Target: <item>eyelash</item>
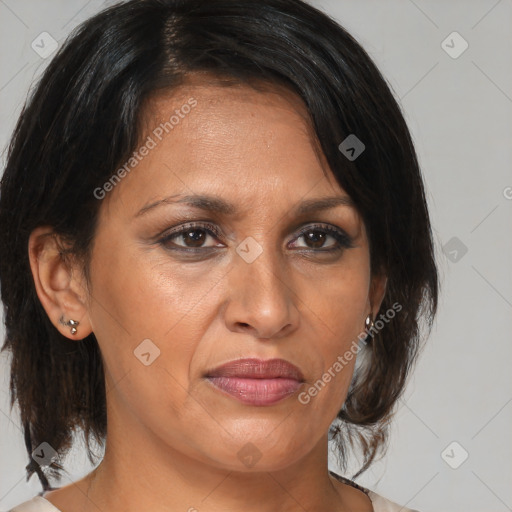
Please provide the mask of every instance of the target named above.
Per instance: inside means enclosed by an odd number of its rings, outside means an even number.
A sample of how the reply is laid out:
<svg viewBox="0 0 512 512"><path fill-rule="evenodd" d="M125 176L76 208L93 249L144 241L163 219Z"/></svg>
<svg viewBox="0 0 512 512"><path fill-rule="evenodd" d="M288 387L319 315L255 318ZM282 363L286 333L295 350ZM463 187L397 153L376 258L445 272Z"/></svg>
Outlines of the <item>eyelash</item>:
<svg viewBox="0 0 512 512"><path fill-rule="evenodd" d="M158 240L158 243L170 250L180 251L188 253L196 253L203 252L209 249L214 249L214 247L208 247L188 248L179 246L169 247L168 242L174 238L191 230L202 230L211 236L218 239L222 238L221 232L214 224L206 223L189 223L178 227L180 228L167 234ZM297 240L308 232L317 231L332 236L338 243L338 245L328 249L321 249L305 248L305 252L316 252L331 253L345 249L354 247L352 238L350 237L340 229L333 226L322 224L311 224L306 226L299 231L297 237L293 240Z"/></svg>

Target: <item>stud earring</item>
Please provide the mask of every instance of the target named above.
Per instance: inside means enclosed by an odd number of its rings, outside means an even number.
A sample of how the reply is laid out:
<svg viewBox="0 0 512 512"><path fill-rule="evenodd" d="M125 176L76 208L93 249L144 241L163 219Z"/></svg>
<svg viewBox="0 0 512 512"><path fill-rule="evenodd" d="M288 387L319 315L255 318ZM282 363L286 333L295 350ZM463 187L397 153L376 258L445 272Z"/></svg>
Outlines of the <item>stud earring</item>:
<svg viewBox="0 0 512 512"><path fill-rule="evenodd" d="M76 334L77 330L76 326L78 326L80 322L75 320L70 319L70 320L66 322L63 315L59 320L60 323L65 326L70 327L70 332L72 335Z"/></svg>
<svg viewBox="0 0 512 512"><path fill-rule="evenodd" d="M365 341L368 341L371 337L370 331L372 330L375 324L371 316L371 314L370 314L366 317L365 322L365 328L367 332L367 337L366 335Z"/></svg>

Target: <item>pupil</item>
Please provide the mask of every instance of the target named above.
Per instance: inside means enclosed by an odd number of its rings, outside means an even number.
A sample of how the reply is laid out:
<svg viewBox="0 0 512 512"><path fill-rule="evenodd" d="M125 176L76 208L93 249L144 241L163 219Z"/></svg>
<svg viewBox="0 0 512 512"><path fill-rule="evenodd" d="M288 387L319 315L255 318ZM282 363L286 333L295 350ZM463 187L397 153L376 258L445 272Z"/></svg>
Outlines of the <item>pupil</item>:
<svg viewBox="0 0 512 512"><path fill-rule="evenodd" d="M313 243L313 247L316 248L320 248L322 247L325 240L325 233L323 233L316 231L310 231L307 235L306 233L306 238L308 241Z"/></svg>
<svg viewBox="0 0 512 512"><path fill-rule="evenodd" d="M184 234L184 240L187 245L192 246L201 246L204 241L205 235L203 231L197 229L195 230L191 230ZM188 242L192 242L192 245L188 244Z"/></svg>

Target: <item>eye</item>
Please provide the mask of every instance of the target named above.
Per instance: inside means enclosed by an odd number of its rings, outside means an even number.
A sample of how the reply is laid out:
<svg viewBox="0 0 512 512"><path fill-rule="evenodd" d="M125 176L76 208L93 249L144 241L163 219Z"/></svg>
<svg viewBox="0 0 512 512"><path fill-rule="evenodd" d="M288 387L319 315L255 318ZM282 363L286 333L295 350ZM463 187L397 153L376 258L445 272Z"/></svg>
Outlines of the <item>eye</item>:
<svg viewBox="0 0 512 512"><path fill-rule="evenodd" d="M212 224L207 224L189 223L178 228L165 235L159 242L167 248L175 249L192 250L200 248L207 249L217 247L220 245L210 245L205 247L205 242L210 238L215 239L221 236L217 227Z"/></svg>
<svg viewBox="0 0 512 512"><path fill-rule="evenodd" d="M214 224L192 223L188 223L177 228L171 231L162 238L159 243L168 249L192 252L197 252L224 246L221 244L211 243L207 245L209 238L213 241L222 237L218 228ZM312 250L314 252L331 252L353 247L352 239L342 230L334 226L328 225L314 224L316 225L309 225L302 229L294 240L295 248L304 248ZM296 245L297 241L304 238L305 245ZM326 244L330 238L334 243Z"/></svg>
<svg viewBox="0 0 512 512"><path fill-rule="evenodd" d="M304 239L306 245L298 246L324 252L338 251L344 248L349 248L353 247L353 241L344 231L336 227L329 225L324 225L316 224L314 225L310 225L302 229L299 233L299 236L294 240ZM333 239L335 243L333 243L326 245L327 239Z"/></svg>

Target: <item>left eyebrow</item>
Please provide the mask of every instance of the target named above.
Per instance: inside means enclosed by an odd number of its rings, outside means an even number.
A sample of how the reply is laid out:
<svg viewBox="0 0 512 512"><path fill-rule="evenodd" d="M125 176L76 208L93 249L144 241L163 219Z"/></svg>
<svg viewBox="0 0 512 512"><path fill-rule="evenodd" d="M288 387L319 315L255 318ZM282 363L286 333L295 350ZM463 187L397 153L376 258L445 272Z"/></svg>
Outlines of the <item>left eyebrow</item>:
<svg viewBox="0 0 512 512"><path fill-rule="evenodd" d="M192 195L182 196L179 194L170 196L146 205L135 214L135 218L141 216L159 206L166 204L185 204L189 206L207 211L225 215L235 215L238 211L234 205L216 196L202 195ZM340 206L355 207L351 198L347 196L336 196L334 197L328 197L309 199L302 202L295 208L296 215L304 215L323 210L331 209Z"/></svg>
<svg viewBox="0 0 512 512"><path fill-rule="evenodd" d="M299 204L295 211L299 215L303 215L323 210L334 208L340 206L344 206L353 207L355 206L351 198L347 196L338 196L334 197L329 197L313 199L306 200Z"/></svg>

